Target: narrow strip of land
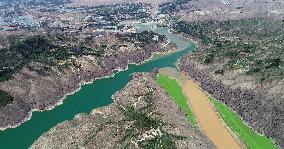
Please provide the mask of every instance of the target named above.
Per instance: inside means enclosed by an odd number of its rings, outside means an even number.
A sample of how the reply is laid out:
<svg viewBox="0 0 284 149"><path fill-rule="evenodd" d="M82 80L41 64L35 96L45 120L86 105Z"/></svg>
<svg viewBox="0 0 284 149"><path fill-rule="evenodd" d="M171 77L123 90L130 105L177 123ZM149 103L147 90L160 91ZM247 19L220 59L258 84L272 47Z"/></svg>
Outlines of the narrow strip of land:
<svg viewBox="0 0 284 149"><path fill-rule="evenodd" d="M166 69L161 69L160 73L166 75L168 75L178 80L178 81L182 87L184 94L186 97L191 106L192 110L194 113L198 121L201 128L208 137L208 138L212 140L212 141L218 149L239 149L242 147L241 146L238 142L233 136L230 132L228 128L224 125L218 115L213 108L208 100L207 96L199 86L199 85L185 75L178 72L176 69L172 68L164 68Z"/></svg>

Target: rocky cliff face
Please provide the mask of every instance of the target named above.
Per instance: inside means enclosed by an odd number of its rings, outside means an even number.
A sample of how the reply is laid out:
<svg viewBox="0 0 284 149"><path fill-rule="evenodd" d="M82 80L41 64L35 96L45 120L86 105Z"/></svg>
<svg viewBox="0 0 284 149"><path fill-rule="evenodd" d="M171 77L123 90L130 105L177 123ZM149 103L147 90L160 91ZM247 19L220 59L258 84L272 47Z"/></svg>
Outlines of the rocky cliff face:
<svg viewBox="0 0 284 149"><path fill-rule="evenodd" d="M284 111L283 88L283 81L271 82L268 84L258 85L252 77L246 76L240 73L236 72L227 72L223 75L217 75L213 73L218 69L218 64L203 65L196 61L193 54L181 58L178 66L180 70L184 72L191 77L200 84L203 89L205 90L215 98L223 102L230 107L240 115L246 123L247 123L254 129L260 133L273 138L281 147L284 147Z"/></svg>
<svg viewBox="0 0 284 149"><path fill-rule="evenodd" d="M147 73L138 73L133 75L133 80L128 83L124 89L113 95L114 103L106 107L96 109L90 114L79 114L72 120L61 123L42 135L31 147L32 149L39 148L124 148L156 148L154 147L165 148L215 148L209 140L197 130L193 128L187 120L185 114L176 106L174 102L166 93L162 88L157 85L155 79L156 73L152 72L151 74Z"/></svg>

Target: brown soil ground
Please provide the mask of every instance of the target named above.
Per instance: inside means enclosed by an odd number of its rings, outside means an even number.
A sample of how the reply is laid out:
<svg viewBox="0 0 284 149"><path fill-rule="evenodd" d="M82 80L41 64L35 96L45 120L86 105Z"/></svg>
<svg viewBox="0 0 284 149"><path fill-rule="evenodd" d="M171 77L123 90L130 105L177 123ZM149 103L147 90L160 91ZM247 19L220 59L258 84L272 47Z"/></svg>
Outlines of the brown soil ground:
<svg viewBox="0 0 284 149"><path fill-rule="evenodd" d="M179 73L176 69L172 68L164 68L166 69L161 69L160 73L169 75L173 78L177 79L181 86L182 86L184 94L186 97L190 105L192 110L196 117L202 130L212 141L218 149L239 149L243 147L239 143L240 141L236 140L232 134L231 134L229 129L224 125L222 121L219 117L214 108L213 108L208 100L208 97L199 86L199 85L189 78L184 74Z"/></svg>

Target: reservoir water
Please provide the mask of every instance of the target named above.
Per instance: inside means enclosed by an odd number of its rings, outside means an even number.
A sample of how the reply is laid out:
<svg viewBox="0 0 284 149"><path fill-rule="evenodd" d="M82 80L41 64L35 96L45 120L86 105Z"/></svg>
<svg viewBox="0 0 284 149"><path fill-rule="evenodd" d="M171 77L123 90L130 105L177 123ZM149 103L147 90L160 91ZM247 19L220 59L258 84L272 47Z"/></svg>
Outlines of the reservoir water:
<svg viewBox="0 0 284 149"><path fill-rule="evenodd" d="M96 80L92 84L82 85L82 89L73 94L66 97L63 104L49 111L39 112L33 112L32 118L28 121L16 128L10 128L0 132L0 149L26 149L42 134L50 129L54 126L64 121L73 119L76 114L83 113L89 113L94 109L100 107L106 106L112 103L111 97L115 92L120 90L130 81L132 77L132 73L139 72L148 72L155 68L171 67L175 67L175 64L181 56L195 48L195 45L190 40L180 36L170 33L167 28L158 28L154 29L154 31L162 35L166 35L168 39L177 44L179 51L157 58L140 65L129 65L128 70L116 73L114 77L107 78ZM141 28L141 30L146 30L153 29L148 25L139 25Z"/></svg>

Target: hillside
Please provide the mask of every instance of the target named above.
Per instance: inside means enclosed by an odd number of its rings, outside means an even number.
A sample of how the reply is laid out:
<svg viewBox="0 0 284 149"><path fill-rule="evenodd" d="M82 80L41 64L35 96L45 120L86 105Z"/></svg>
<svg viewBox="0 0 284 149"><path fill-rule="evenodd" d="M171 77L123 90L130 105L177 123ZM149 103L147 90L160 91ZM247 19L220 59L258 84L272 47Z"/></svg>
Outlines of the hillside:
<svg viewBox="0 0 284 149"><path fill-rule="evenodd" d="M284 96L283 92L284 88L284 55L283 34L278 34L283 32L284 22L261 18L246 19L231 21L224 21L178 22L174 25L174 29L178 32L194 38L198 43L199 47L192 53L185 56L180 60L179 67L181 71L185 72L201 84L202 88L209 92L212 96L226 104L239 114L250 126L258 132L273 138L282 148L284 144Z"/></svg>

